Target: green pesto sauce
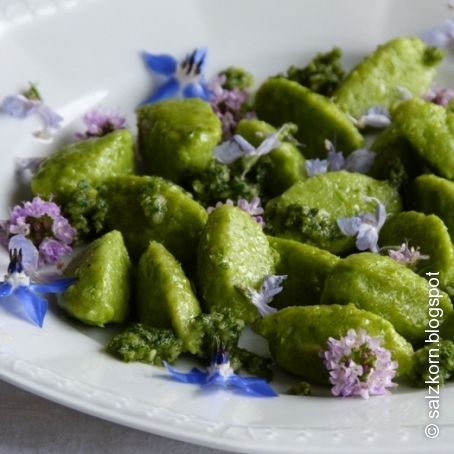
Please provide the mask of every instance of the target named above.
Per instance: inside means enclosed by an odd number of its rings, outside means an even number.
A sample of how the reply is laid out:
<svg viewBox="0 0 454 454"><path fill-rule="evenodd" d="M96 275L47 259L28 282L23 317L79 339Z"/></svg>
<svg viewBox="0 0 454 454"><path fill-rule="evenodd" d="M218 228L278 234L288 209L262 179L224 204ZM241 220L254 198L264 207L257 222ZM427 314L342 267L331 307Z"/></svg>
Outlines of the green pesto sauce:
<svg viewBox="0 0 454 454"><path fill-rule="evenodd" d="M223 88L230 90L236 89L243 90L249 88L253 85L254 79L252 74L242 68L237 67L233 66L230 66L218 74L226 78L223 84Z"/></svg>
<svg viewBox="0 0 454 454"><path fill-rule="evenodd" d="M315 92L330 97L345 77L345 72L341 64L342 51L336 47L330 51L325 53L318 53L306 66L301 68L294 66L288 67L286 78L293 81L297 82Z"/></svg>

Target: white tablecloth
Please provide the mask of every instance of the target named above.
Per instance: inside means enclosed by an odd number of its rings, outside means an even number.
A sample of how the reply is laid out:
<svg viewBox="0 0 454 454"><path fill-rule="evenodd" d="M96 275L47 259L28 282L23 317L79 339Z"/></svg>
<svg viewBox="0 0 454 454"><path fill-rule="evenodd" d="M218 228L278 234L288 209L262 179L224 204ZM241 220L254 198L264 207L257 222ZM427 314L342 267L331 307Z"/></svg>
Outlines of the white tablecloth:
<svg viewBox="0 0 454 454"><path fill-rule="evenodd" d="M124 427L74 411L23 391L0 380L0 454L76 454L97 453L120 454L124 453L133 454L221 454L223 451L200 447L160 437Z"/></svg>

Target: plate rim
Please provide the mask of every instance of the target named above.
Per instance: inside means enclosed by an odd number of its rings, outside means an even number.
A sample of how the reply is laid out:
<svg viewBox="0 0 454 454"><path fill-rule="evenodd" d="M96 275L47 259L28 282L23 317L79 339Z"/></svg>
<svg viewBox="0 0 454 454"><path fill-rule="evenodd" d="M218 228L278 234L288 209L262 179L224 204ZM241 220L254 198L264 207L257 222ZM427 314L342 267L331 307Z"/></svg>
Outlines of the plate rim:
<svg viewBox="0 0 454 454"><path fill-rule="evenodd" d="M202 417L195 417L201 431L194 431L191 425L184 426L184 422L174 425L161 422L156 418L148 417L141 423L138 416L126 415L112 403L110 407L91 402L84 398L78 398L73 394L65 394L65 387L58 387L59 381L40 382L31 378L25 371L19 372L14 370L14 363L18 361L30 371L37 367L49 379L56 375L62 380L69 380L77 384L94 388L93 384L87 384L73 378L68 378L53 371L23 360L17 356L11 357L1 351L0 345L0 379L45 399L83 413L138 430L181 441L223 450L227 449L237 452L250 452L265 453L282 452L280 440L273 442L272 437L257 441L252 436L234 437L217 436L216 431L208 432ZM368 453L398 452L419 453L427 452L429 448L427 443L415 444L412 434L421 433L422 426L398 427L411 435L394 446L395 440L379 437L379 441L370 441L358 438L354 440L340 437L338 444L320 445L314 444L314 436L307 438L308 442L302 440L285 445L285 452L289 454L308 450L320 453L337 453L346 448L349 453L363 453L367 447ZM438 439L431 447L437 449L437 452L450 452L450 441L454 440L454 424L440 424L444 434L448 435L448 440ZM53 13L70 6L76 6L89 0L68 0L60 5L58 2L49 0L38 3L42 6L49 5L54 8ZM265 433L270 430L270 426L237 425L220 422L227 427L241 427L247 431L251 428ZM310 429L315 433L323 434L323 438L340 430L330 427L325 429ZM47 14L45 8L35 11L29 10L34 17ZM24 21L15 19L9 21L8 26L14 26ZM176 416L188 416L170 409ZM106 388L99 387L101 391L112 392ZM28 4L33 4L34 0L24 0ZM1 35L2 18L0 13L0 33ZM273 430L281 431L285 429L277 427ZM160 408L149 403L150 407ZM5 5L10 0L4 0ZM299 430L293 428L294 433Z"/></svg>
<svg viewBox="0 0 454 454"><path fill-rule="evenodd" d="M343 452L348 452L352 454L367 453L426 453L429 446L427 442L436 442L431 446L437 448L437 452L449 452L449 441L454 439L454 424L439 424L445 439L428 440L415 446L413 436L420 435L423 429L420 425L401 426L391 433L372 429L338 428L333 427L301 429L258 425L236 425L223 422L217 423L199 416L184 414L171 409L147 403L141 403L140 399L123 396L116 391L117 400L113 399L114 391L108 388L84 382L74 378L69 378L50 369L42 367L21 359L7 351L0 351L0 379L31 393L53 402L77 411L137 430L197 445L223 450L229 449L234 452L265 453L282 453L283 443L287 454L299 453L305 451L329 454ZM241 429L241 436L230 437L223 434L232 429ZM145 407L140 411L124 411L132 404ZM98 395L99 402L91 401L86 392ZM167 420L159 421L159 411L167 412ZM292 440L285 442L284 439L293 435ZM107 401L103 399L102 393L109 396ZM121 406L121 401L129 401L127 405ZM325 443L317 443L317 436ZM332 444L326 444L328 436ZM343 435L350 430L349 436Z"/></svg>

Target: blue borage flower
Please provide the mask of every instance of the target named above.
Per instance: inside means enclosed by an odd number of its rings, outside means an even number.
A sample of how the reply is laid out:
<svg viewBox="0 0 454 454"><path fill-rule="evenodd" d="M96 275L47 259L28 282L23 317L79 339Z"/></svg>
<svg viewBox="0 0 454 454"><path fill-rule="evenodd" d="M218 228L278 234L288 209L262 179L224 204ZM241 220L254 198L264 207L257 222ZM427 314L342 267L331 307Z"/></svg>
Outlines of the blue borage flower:
<svg viewBox="0 0 454 454"><path fill-rule="evenodd" d="M197 384L203 387L223 387L228 389L232 389L240 393L257 397L274 397L278 395L268 383L263 379L252 377L242 377L235 373L230 364L228 353L222 347L212 357L210 365L205 372L197 368L193 368L188 373L180 372L164 361L164 365L173 378L183 383L192 384Z"/></svg>
<svg viewBox="0 0 454 454"><path fill-rule="evenodd" d="M44 123L44 128L33 132L33 136L44 141L50 141L54 132L60 128L63 117L62 117L43 102L35 86L31 85L30 89L23 94L5 96L2 101L0 106L0 110L6 114L14 118L23 119L35 114L39 115L42 119Z"/></svg>
<svg viewBox="0 0 454 454"><path fill-rule="evenodd" d="M376 153L366 148L362 148L354 151L346 158L344 156L342 151L337 152L333 143L329 140L325 140L325 147L327 150L327 159L322 160L318 158L304 161L307 174L310 177L331 171L346 170L352 172L367 173L370 169L375 161Z"/></svg>
<svg viewBox="0 0 454 454"><path fill-rule="evenodd" d="M376 204L376 210L375 214L371 213L363 213L353 217L345 218L341 218L337 220L337 224L342 233L347 236L356 236L356 247L361 251L369 250L373 252L379 252L378 243L379 233L385 222L387 217L385 206L377 199L373 197L364 197L365 202L369 202L374 201Z"/></svg>
<svg viewBox="0 0 454 454"><path fill-rule="evenodd" d="M247 287L237 287L237 290L248 298L251 303L256 307L261 317L264 317L277 311L277 309L269 305L273 299L275 295L279 294L283 289L282 285L283 281L287 279L288 275L267 275L263 281L260 290L258 291L253 288Z"/></svg>
<svg viewBox="0 0 454 454"><path fill-rule="evenodd" d="M51 293L51 294L60 293L66 290L76 279L59 279L49 283L32 283L29 274L36 270L38 263L38 258L39 254L32 242L21 235L16 235L11 239L9 248L10 260L8 271L3 282L0 282L0 301L11 298L21 305L23 315L36 325L42 327L49 303L40 295Z"/></svg>
<svg viewBox="0 0 454 454"><path fill-rule="evenodd" d="M210 91L204 78L204 72L207 50L206 48L197 48L183 60L179 63L173 56L166 54L151 54L144 51L143 58L146 65L153 73L166 77L166 81L156 89L154 93L141 104L151 103L165 99L178 97L189 98L197 97L202 99L208 101L210 97Z"/></svg>

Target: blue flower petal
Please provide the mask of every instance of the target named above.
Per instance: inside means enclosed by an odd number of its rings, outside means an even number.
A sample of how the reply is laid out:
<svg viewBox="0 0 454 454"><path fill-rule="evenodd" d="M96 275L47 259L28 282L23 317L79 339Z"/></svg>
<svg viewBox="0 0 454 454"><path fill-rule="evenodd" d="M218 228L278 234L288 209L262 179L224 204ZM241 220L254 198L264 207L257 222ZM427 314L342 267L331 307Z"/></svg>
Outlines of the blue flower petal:
<svg viewBox="0 0 454 454"><path fill-rule="evenodd" d="M428 30L424 32L420 35L420 39L425 42L429 46L436 47L445 48L449 46L454 40L454 20L448 19L443 26L438 27Z"/></svg>
<svg viewBox="0 0 454 454"><path fill-rule="evenodd" d="M144 52L143 54L143 58L146 65L150 70L158 74L167 76L171 76L175 73L177 66L178 62L173 56L166 54L157 55Z"/></svg>
<svg viewBox="0 0 454 454"><path fill-rule="evenodd" d="M60 127L60 123L63 121L63 117L55 111L46 105L42 103L37 110L37 113L39 113L43 119L45 124L45 129L49 131L53 131L58 129Z"/></svg>
<svg viewBox="0 0 454 454"><path fill-rule="evenodd" d="M11 295L12 293L13 288L12 285L7 282L2 282L0 285L0 298L3 298Z"/></svg>
<svg viewBox="0 0 454 454"><path fill-rule="evenodd" d="M367 196L363 198L367 202L375 202L376 204L375 216L374 220L371 225L373 225L380 230L383 226L387 218L387 214L385 206L376 198Z"/></svg>
<svg viewBox="0 0 454 454"><path fill-rule="evenodd" d="M327 157L328 165L330 171L338 171L344 169L345 159L342 151L338 152L334 150L329 150L328 153Z"/></svg>
<svg viewBox="0 0 454 454"><path fill-rule="evenodd" d="M28 287L24 286L18 286L14 291L14 296L19 300L26 315L33 323L40 327L44 326L43 325L44 318L46 314L48 306L47 300L42 298L31 291Z"/></svg>
<svg viewBox="0 0 454 454"><path fill-rule="evenodd" d="M227 165L232 163L244 155L244 154L240 146L235 140L229 140L222 143L215 148L214 152L214 158L219 162Z"/></svg>
<svg viewBox="0 0 454 454"><path fill-rule="evenodd" d="M376 157L376 153L366 148L362 148L354 151L346 158L344 169L353 172L366 173L370 170L374 163Z"/></svg>
<svg viewBox="0 0 454 454"><path fill-rule="evenodd" d="M368 224L362 224L358 232L356 243L356 247L361 251L369 250L373 252L378 252L378 242L379 236L377 228Z"/></svg>
<svg viewBox="0 0 454 454"><path fill-rule="evenodd" d="M281 145L280 137L284 131L285 125L278 130L267 137L261 142L257 149L257 156L262 156L267 154L277 148Z"/></svg>
<svg viewBox="0 0 454 454"><path fill-rule="evenodd" d="M363 219L361 217L355 216L356 217L344 218L340 218L337 220L337 224L342 233L347 236L353 236L357 234L360 228L363 223Z"/></svg>
<svg viewBox="0 0 454 454"><path fill-rule="evenodd" d="M199 83L191 83L187 85L186 85L183 91L183 96L186 98L200 98L207 101L209 98L208 90L203 84Z"/></svg>
<svg viewBox="0 0 454 454"><path fill-rule="evenodd" d="M206 62L207 50L206 46L202 48L196 48L195 51L195 56L194 60L197 65L201 64L200 65L200 72L203 73L205 68Z"/></svg>
<svg viewBox="0 0 454 454"><path fill-rule="evenodd" d="M40 105L40 101L33 101L26 98L22 95L12 95L4 98L1 104L1 110L10 116L16 118L22 119L27 117L34 113L35 109Z"/></svg>
<svg viewBox="0 0 454 454"><path fill-rule="evenodd" d="M172 377L181 382L191 384L196 384L203 385L207 383L208 372L201 372L198 368L193 368L190 372L186 373L180 372L170 366L167 362L162 362L168 371L172 376Z"/></svg>
<svg viewBox="0 0 454 454"><path fill-rule="evenodd" d="M256 378L248 377L242 377L236 374L232 374L227 378L226 383L227 387L232 387L240 391L245 394L256 396L271 397L275 397L278 395L273 389L265 380Z"/></svg>
<svg viewBox="0 0 454 454"><path fill-rule="evenodd" d="M36 284L30 284L29 288L33 292L45 294L48 293L62 293L78 279L72 278L67 278L65 279L60 279L50 283Z"/></svg>
<svg viewBox="0 0 454 454"><path fill-rule="evenodd" d="M235 134L232 138L233 141L238 144L238 145L245 155L252 155L257 151L255 147L251 144L244 138L240 135L239 134Z"/></svg>
<svg viewBox="0 0 454 454"><path fill-rule="evenodd" d="M171 78L157 89L150 97L145 100L142 104L147 104L174 97L178 92L180 88L180 84L175 78Z"/></svg>
<svg viewBox="0 0 454 454"><path fill-rule="evenodd" d="M202 98L203 99L209 102L211 99L213 95L213 94L208 85L202 80L201 79L200 84L201 86L204 91L204 94Z"/></svg>
<svg viewBox="0 0 454 454"><path fill-rule="evenodd" d="M283 289L282 284L288 277L287 275L269 275L264 278L261 289L262 294L267 300L271 301L274 296L280 293Z"/></svg>
<svg viewBox="0 0 454 454"><path fill-rule="evenodd" d="M368 109L357 121L357 126L361 129L366 127L377 128L385 128L391 124L391 116L387 108L381 105L377 105Z"/></svg>
<svg viewBox="0 0 454 454"><path fill-rule="evenodd" d="M38 268L39 252L32 242L23 235L19 234L11 237L8 244L8 250L14 250L14 249L22 251L22 263L23 267L26 272L32 272Z"/></svg>
<svg viewBox="0 0 454 454"><path fill-rule="evenodd" d="M305 168L308 176L310 177L325 173L328 171L328 165L329 165L327 160L321 160L318 158L314 159L310 159L305 161Z"/></svg>

